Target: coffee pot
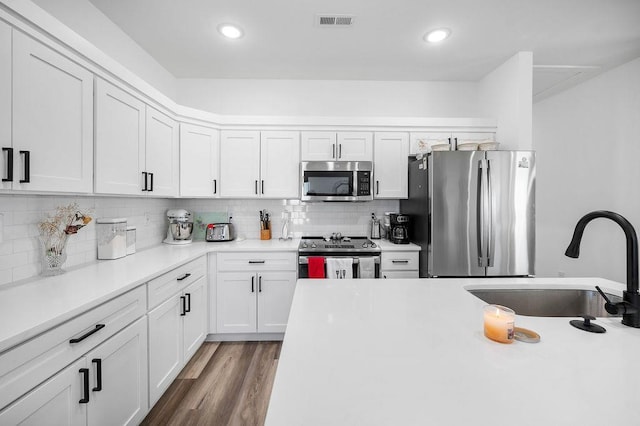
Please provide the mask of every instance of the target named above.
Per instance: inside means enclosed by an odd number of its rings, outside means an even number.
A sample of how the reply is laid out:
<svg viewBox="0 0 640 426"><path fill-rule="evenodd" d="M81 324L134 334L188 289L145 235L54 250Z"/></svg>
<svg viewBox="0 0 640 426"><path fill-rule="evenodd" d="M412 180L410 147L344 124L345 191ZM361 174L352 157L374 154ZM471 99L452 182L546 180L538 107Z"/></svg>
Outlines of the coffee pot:
<svg viewBox="0 0 640 426"><path fill-rule="evenodd" d="M396 244L409 244L409 216L401 214L393 213L390 216L390 241Z"/></svg>

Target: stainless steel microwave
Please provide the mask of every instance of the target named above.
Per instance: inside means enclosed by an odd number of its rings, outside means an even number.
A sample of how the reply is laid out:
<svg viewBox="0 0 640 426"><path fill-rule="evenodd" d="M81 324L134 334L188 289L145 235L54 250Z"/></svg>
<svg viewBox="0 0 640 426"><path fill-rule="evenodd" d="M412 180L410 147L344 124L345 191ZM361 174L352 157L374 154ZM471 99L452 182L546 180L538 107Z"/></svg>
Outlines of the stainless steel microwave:
<svg viewBox="0 0 640 426"><path fill-rule="evenodd" d="M373 200L372 181L373 163L369 161L314 161L301 163L301 178L302 186L301 201L369 201Z"/></svg>

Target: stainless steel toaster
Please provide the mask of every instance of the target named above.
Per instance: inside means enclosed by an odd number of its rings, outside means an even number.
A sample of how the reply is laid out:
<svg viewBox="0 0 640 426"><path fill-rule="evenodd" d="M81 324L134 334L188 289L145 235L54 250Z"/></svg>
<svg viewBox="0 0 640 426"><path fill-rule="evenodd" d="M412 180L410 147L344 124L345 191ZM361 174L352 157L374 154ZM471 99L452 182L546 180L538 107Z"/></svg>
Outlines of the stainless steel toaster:
<svg viewBox="0 0 640 426"><path fill-rule="evenodd" d="M213 224L208 224L206 229L205 240L210 242L225 241L229 241L234 240L236 236L234 226L232 223L211 223Z"/></svg>

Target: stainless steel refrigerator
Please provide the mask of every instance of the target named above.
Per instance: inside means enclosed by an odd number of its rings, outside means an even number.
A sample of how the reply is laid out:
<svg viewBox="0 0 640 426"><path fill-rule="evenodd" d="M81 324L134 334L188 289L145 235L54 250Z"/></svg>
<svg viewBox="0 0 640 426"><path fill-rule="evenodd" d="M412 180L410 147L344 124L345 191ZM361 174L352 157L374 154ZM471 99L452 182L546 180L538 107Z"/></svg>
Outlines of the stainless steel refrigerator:
<svg viewBox="0 0 640 426"><path fill-rule="evenodd" d="M410 240L423 248L420 254L420 277L533 276L535 271L535 153L530 151L440 151L409 163L409 198L400 202L401 213L410 215Z"/></svg>

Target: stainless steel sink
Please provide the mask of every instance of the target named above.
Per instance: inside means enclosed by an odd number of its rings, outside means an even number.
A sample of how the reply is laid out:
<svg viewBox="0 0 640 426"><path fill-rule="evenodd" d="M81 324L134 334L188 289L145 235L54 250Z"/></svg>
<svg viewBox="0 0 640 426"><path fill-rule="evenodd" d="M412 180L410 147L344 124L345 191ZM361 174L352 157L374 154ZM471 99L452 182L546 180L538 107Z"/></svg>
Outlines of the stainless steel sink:
<svg viewBox="0 0 640 426"><path fill-rule="evenodd" d="M473 295L490 304L499 304L513 309L517 315L547 317L578 317L584 315L591 315L595 317L611 317L604 309L604 298L595 290L567 289L466 289ZM606 293L613 303L622 301L621 297Z"/></svg>

